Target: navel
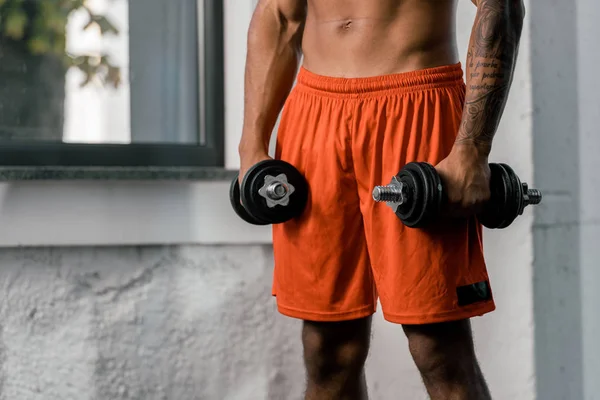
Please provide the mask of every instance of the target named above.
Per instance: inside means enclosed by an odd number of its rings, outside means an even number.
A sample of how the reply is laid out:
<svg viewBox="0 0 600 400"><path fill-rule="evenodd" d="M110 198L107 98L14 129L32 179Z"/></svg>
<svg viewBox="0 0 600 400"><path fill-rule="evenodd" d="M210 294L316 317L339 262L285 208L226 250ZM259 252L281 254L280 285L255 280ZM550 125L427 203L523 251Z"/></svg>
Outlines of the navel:
<svg viewBox="0 0 600 400"><path fill-rule="evenodd" d="M350 19L346 19L348 20L344 20L341 25L341 30L347 31L348 30L351 28L353 21Z"/></svg>

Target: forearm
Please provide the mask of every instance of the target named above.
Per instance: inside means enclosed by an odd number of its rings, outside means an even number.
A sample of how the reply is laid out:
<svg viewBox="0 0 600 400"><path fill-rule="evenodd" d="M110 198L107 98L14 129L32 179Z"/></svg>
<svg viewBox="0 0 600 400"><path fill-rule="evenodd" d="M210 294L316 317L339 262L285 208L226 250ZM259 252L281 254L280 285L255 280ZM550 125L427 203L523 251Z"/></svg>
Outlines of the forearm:
<svg viewBox="0 0 600 400"><path fill-rule="evenodd" d="M292 87L301 55L300 50L301 37L304 19L304 6L301 1L293 0L288 2L266 1L260 1L253 15L248 33L248 43L245 74L244 109L244 116L242 137L239 146L240 155L246 152L267 152L270 137L280 111Z"/></svg>
<svg viewBox="0 0 600 400"><path fill-rule="evenodd" d="M512 80L525 13L522 0L478 0L477 5L478 9L471 36L467 55L466 76L466 95L461 124L455 144L473 144L483 155L487 156L491 150L492 142L504 110Z"/></svg>

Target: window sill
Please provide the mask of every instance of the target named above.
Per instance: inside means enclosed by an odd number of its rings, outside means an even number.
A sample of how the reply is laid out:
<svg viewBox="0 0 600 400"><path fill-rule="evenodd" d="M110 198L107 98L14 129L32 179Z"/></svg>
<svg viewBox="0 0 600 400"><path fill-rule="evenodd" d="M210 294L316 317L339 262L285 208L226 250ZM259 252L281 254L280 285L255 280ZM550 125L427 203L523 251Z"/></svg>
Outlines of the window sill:
<svg viewBox="0 0 600 400"><path fill-rule="evenodd" d="M230 181L223 178L234 175L233 171L204 168L167 170L160 168L125 168L115 175L113 169L95 168L49 169L0 167L0 194L0 237L0 247L65 246L179 245L268 245L272 243L271 226L256 226L247 223L237 216L230 205L229 194Z"/></svg>
<svg viewBox="0 0 600 400"><path fill-rule="evenodd" d="M59 180L63 181L74 180L83 180L122 181L127 180L146 181L150 180L159 181L231 181L238 171L212 167L82 167L76 166L72 167L54 166L43 167L37 166L1 166L0 171L0 181L48 181Z"/></svg>

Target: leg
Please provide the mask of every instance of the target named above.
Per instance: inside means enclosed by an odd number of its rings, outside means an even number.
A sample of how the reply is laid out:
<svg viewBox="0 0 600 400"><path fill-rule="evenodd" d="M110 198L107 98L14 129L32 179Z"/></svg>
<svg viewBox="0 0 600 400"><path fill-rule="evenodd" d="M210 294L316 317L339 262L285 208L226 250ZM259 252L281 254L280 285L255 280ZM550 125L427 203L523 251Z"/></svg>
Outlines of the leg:
<svg viewBox="0 0 600 400"><path fill-rule="evenodd" d="M379 98L372 94L369 100L360 104L360 111L353 142L353 167L357 178L363 218L373 274L385 320L403 325L409 340L411 352L433 400L467 399L486 400L490 397L475 358L468 319L491 312L495 307L483 252L481 224L474 218L442 221L428 229L413 229L406 227L386 204L375 203L372 198L373 187L389 180L402 166L411 161L426 161L435 165L450 153L459 127L464 99L463 71L455 65L386 77L390 88L401 87L413 91L408 95L390 89L386 96ZM422 90L420 82L428 81L427 90ZM386 80L370 83L369 87L375 87Z"/></svg>
<svg viewBox="0 0 600 400"><path fill-rule="evenodd" d="M366 393L363 366L368 353L370 334L370 316L375 312L377 301L361 212L357 184L350 155L351 134L349 124L354 110L347 98L336 99L338 92L328 93L321 85L337 87L337 79L331 84L324 83L330 78L315 76L301 68L297 78L297 83L287 100L282 114L278 132L276 157L292 164L304 175L310 187L307 205L302 216L281 224L273 225L274 272L273 293L276 297L278 309L282 314L305 321L302 336L308 381L306 399L364 400Z"/></svg>
<svg viewBox="0 0 600 400"><path fill-rule="evenodd" d="M491 400L491 396L475 355L469 319L459 321L425 325L402 325L408 339L410 352L421 375L427 390L432 400Z"/></svg>
<svg viewBox="0 0 600 400"><path fill-rule="evenodd" d="M304 358L308 379L305 400L366 400L367 396L364 367L368 352L370 340L371 317L356 320L339 322L304 322L302 337L304 349Z"/></svg>

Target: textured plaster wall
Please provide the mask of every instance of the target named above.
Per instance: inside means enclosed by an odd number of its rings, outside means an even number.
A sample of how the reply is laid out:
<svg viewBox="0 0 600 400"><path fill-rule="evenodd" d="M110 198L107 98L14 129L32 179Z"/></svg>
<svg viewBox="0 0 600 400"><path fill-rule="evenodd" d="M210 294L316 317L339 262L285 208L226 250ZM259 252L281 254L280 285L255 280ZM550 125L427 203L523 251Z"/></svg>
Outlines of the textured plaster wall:
<svg viewBox="0 0 600 400"><path fill-rule="evenodd" d="M271 246L188 246L182 247L64 248L0 249L0 400L7 400L193 400L301 400L304 378L301 355L299 322L277 315L270 293L272 263ZM526 326L505 323L506 314L520 314L519 305L500 300L501 309L498 315L476 321L478 349L497 399L532 399L528 368ZM374 400L425 399L421 383L408 354L400 327L386 323L378 316L375 323L373 348L368 363L368 377L372 396ZM502 284L498 286L498 296L506 298ZM494 267L501 271L503 266L496 262Z"/></svg>
<svg viewBox="0 0 600 400"><path fill-rule="evenodd" d="M205 247L185 248L166 247L162 248L97 248L0 250L1 301L0 306L0 400L174 399L287 399L289 393L299 393L302 377L300 371L297 324L278 317L273 311L269 293L271 266L269 247Z"/></svg>

